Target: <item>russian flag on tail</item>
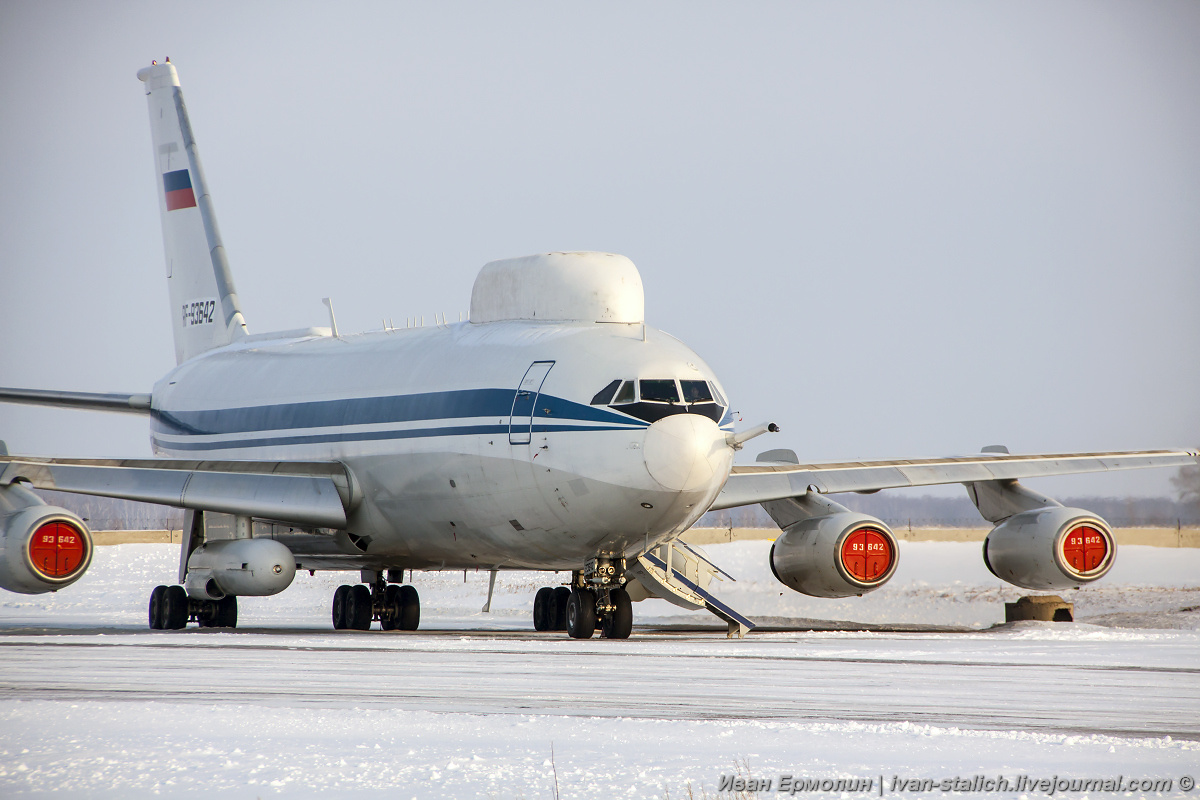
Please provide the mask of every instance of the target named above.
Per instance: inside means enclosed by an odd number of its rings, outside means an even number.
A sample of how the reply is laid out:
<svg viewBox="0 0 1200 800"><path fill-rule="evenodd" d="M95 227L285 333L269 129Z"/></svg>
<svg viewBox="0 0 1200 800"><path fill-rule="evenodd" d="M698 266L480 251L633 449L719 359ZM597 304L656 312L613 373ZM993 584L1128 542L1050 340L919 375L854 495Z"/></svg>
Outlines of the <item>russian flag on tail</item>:
<svg viewBox="0 0 1200 800"><path fill-rule="evenodd" d="M167 211L193 207L197 205L188 169L182 169L176 171L165 173L163 177Z"/></svg>

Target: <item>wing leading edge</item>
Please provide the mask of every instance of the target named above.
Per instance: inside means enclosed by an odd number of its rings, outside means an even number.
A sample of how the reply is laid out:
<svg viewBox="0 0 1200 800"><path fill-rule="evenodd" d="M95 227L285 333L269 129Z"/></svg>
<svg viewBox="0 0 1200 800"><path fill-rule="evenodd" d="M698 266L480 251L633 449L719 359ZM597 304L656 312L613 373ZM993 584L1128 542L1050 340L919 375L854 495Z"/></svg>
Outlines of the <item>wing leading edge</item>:
<svg viewBox="0 0 1200 800"><path fill-rule="evenodd" d="M815 464L765 463L733 467L732 474L710 510L718 510L805 495L812 486L820 494L847 492L873 492L883 489L1000 480L1142 468L1193 466L1200 462L1200 452L1180 450L1025 455L991 454L946 458Z"/></svg>
<svg viewBox="0 0 1200 800"><path fill-rule="evenodd" d="M151 394L125 394L43 390L0 387L0 402L3 402L129 413L149 414L151 410Z"/></svg>
<svg viewBox="0 0 1200 800"><path fill-rule="evenodd" d="M18 482L42 489L110 497L261 518L307 526L345 528L348 515L358 503L359 490L351 472L340 462L196 461L65 459L1 456L0 461L0 486Z"/></svg>

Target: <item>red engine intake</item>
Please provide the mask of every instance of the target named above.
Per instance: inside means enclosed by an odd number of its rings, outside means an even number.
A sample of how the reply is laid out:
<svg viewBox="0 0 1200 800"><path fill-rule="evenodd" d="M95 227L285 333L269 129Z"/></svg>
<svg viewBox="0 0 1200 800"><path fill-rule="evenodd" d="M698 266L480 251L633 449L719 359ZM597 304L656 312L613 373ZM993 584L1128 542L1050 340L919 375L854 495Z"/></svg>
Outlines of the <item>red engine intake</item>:
<svg viewBox="0 0 1200 800"><path fill-rule="evenodd" d="M69 511L44 504L33 492L17 486L0 486L0 588L23 594L37 594L60 589L77 581L90 566L93 550L92 539L85 523Z"/></svg>
<svg viewBox="0 0 1200 800"><path fill-rule="evenodd" d="M1102 519L1084 510L1054 506L1015 514L991 531L984 542L984 561L989 570L999 578L1020 587L1036 590L1058 590L1081 586L1101 578L1111 569L1116 557L1116 541L1110 527Z"/></svg>
<svg viewBox="0 0 1200 800"><path fill-rule="evenodd" d="M778 580L794 590L811 596L826 597L843 597L863 594L880 587L892 577L898 563L898 549L895 537L882 521L866 515L846 511L803 519L789 526L772 546L770 557L772 570Z"/></svg>
<svg viewBox="0 0 1200 800"><path fill-rule="evenodd" d="M55 520L42 523L35 531L29 542L28 549L31 566L39 575L48 580L69 580L82 573L90 552L87 534L73 522L66 520Z"/></svg>

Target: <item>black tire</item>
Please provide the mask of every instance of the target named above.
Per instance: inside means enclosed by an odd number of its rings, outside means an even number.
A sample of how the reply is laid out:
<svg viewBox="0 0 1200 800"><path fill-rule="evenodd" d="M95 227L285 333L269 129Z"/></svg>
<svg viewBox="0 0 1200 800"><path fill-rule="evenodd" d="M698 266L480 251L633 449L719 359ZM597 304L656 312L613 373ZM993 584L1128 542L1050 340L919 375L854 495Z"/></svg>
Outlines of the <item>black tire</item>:
<svg viewBox="0 0 1200 800"><path fill-rule="evenodd" d="M550 630L561 631L567 631L567 607L571 593L571 590L564 586L554 587L555 605L555 616L554 623Z"/></svg>
<svg viewBox="0 0 1200 800"><path fill-rule="evenodd" d="M397 629L399 621L402 615L402 604L400 598L400 586L396 584L390 584L385 587L383 606L380 622L381 629L386 631Z"/></svg>
<svg viewBox="0 0 1200 800"><path fill-rule="evenodd" d="M333 626L335 630L341 630L349 627L348 623L347 606L352 587L348 585L341 585L336 589L333 597L332 610L332 616Z"/></svg>
<svg viewBox="0 0 1200 800"><path fill-rule="evenodd" d="M586 639L591 638L595 631L596 624L595 595L589 590L576 589L571 590L567 610L567 630L571 638L580 639Z"/></svg>
<svg viewBox="0 0 1200 800"><path fill-rule="evenodd" d="M610 590L610 601L615 607L611 614L605 618L602 628L604 638L615 639L626 639L630 636L632 628L632 608L630 596L626 590L622 588Z"/></svg>
<svg viewBox="0 0 1200 800"><path fill-rule="evenodd" d="M540 588L535 596L533 611L533 618L535 630L541 632L553 630L556 620L557 601L556 601L554 589L550 587Z"/></svg>
<svg viewBox="0 0 1200 800"><path fill-rule="evenodd" d="M163 598L161 622L164 629L178 630L186 627L189 615L189 606L187 594L182 586L174 585L166 588Z"/></svg>
<svg viewBox="0 0 1200 800"><path fill-rule="evenodd" d="M153 588L150 598L148 612L150 629L155 630L159 630L163 629L163 611L165 596L168 587L164 585Z"/></svg>
<svg viewBox="0 0 1200 800"><path fill-rule="evenodd" d="M373 604L370 592L367 586L359 584L352 586L346 605L346 611L347 627L358 630L370 630L373 614Z"/></svg>
<svg viewBox="0 0 1200 800"><path fill-rule="evenodd" d="M400 586L399 598L401 603L401 611L397 628L406 631L414 631L418 629L420 621L420 603L418 591L411 585Z"/></svg>
<svg viewBox="0 0 1200 800"><path fill-rule="evenodd" d="M216 608L215 613L209 620L209 627L222 628L228 628L232 629L237 627L237 623L238 609L236 596L231 595L223 598L215 603Z"/></svg>

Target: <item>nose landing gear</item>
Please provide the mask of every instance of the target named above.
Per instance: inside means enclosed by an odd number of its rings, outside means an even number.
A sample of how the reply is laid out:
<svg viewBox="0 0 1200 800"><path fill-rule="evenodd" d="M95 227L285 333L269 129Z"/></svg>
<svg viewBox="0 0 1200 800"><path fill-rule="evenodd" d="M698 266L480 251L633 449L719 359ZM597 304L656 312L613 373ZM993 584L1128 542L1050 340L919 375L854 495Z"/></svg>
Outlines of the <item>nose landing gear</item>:
<svg viewBox="0 0 1200 800"><path fill-rule="evenodd" d="M606 557L599 557L588 561L583 570L573 573L572 588L561 587L540 589L534 600L534 626L537 631L566 630L571 638L580 639L591 638L599 626L603 638L624 639L630 636L632 628L631 598L623 587L625 560Z"/></svg>
<svg viewBox="0 0 1200 800"><path fill-rule="evenodd" d="M607 613L602 617L601 624L603 638L616 639L625 639L630 636L632 629L632 610L631 599L627 591L623 588L616 588L609 591L609 599Z"/></svg>
<svg viewBox="0 0 1200 800"><path fill-rule="evenodd" d="M597 621L596 594L590 589L577 587L571 590L567 611L567 630L570 638L583 639L591 638L595 630Z"/></svg>

